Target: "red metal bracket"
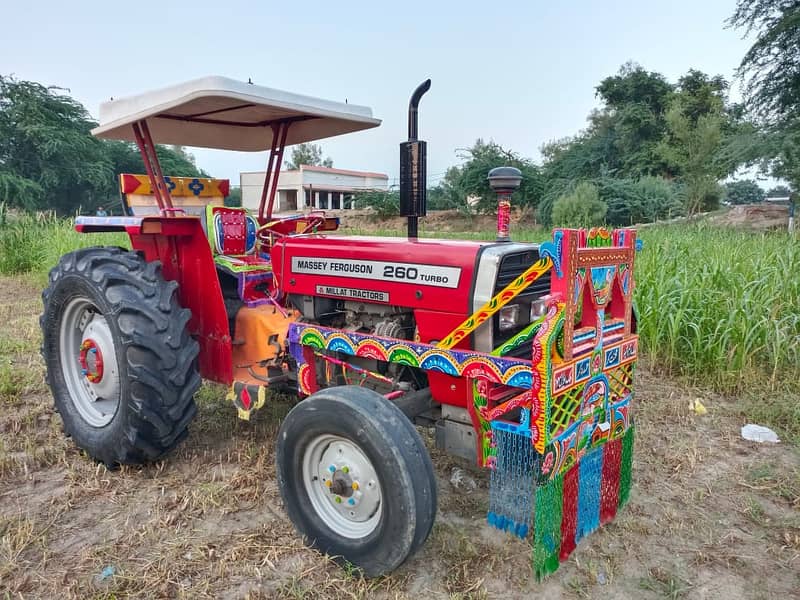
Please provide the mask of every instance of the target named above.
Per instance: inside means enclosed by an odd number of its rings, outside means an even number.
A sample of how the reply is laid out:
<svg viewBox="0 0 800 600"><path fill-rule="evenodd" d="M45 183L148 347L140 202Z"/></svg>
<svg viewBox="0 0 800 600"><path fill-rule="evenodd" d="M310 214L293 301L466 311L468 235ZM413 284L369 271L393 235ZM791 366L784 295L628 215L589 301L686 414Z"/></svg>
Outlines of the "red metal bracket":
<svg viewBox="0 0 800 600"><path fill-rule="evenodd" d="M142 120L133 123L132 126L137 145L139 149L153 192L162 214L173 216L175 211L169 190L165 184L164 178L148 126L146 120Z"/></svg>

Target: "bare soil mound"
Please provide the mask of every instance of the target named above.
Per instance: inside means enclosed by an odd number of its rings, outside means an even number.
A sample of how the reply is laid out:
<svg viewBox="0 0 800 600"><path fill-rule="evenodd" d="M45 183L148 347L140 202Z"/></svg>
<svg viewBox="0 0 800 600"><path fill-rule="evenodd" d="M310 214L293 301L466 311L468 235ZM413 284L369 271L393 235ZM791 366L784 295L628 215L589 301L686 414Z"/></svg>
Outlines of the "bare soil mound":
<svg viewBox="0 0 800 600"><path fill-rule="evenodd" d="M789 207L785 205L766 203L734 206L727 213L712 216L710 220L713 224L746 228L753 230L764 230L786 228L788 223Z"/></svg>

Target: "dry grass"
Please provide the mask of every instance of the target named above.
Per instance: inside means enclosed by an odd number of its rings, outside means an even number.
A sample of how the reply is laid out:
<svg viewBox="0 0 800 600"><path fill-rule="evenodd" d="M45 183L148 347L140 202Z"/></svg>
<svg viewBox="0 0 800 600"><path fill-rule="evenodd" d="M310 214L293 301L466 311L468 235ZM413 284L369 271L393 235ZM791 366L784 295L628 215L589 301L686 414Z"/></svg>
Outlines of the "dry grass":
<svg viewBox="0 0 800 600"><path fill-rule="evenodd" d="M652 375L645 365L639 373L635 483L632 501L614 522L588 538L558 572L539 585L531 579L529 543L491 530L485 523L488 477L457 460L433 451L440 488L440 511L432 536L418 554L391 576L368 581L304 546L285 517L274 475L274 437L292 399L276 397L252 423L238 422L220 387L207 384L198 396L199 413L187 442L165 461L141 468L123 468L113 473L82 455L63 435L43 380L37 340L38 288L23 278L0 278L0 597L120 598L488 598L559 597L572 598L789 598L800 588L800 456L792 445L762 446L740 440L740 402ZM449 481L453 467L467 468L478 488L466 494L452 488ZM688 409L689 400L700 397L710 413L700 418Z"/></svg>

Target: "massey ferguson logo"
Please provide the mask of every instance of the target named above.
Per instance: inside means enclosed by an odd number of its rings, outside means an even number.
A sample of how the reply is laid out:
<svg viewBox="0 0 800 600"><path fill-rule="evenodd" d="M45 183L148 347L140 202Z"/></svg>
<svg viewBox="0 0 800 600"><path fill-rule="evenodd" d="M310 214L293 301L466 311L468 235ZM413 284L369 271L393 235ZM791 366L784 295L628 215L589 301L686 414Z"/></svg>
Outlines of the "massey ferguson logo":
<svg viewBox="0 0 800 600"><path fill-rule="evenodd" d="M344 277L377 280L449 288L458 288L462 268L455 267L363 260L329 258L303 257L292 257L292 272L299 274L311 274L338 277Z"/></svg>

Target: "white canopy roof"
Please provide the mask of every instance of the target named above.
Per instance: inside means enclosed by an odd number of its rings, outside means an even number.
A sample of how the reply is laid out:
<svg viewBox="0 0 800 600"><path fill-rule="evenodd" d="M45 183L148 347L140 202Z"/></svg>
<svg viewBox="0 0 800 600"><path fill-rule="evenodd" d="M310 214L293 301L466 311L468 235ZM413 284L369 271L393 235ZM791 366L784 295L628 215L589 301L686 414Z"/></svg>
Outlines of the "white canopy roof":
<svg viewBox="0 0 800 600"><path fill-rule="evenodd" d="M368 107L330 101L291 93L216 76L210 76L134 96L111 100L100 105L100 125L91 132L99 138L135 141L131 124L146 118L154 142L158 143L246 151L270 150L273 134L271 124L285 120L292 120L286 140L287 146L378 126L381 121L372 117L372 111Z"/></svg>

